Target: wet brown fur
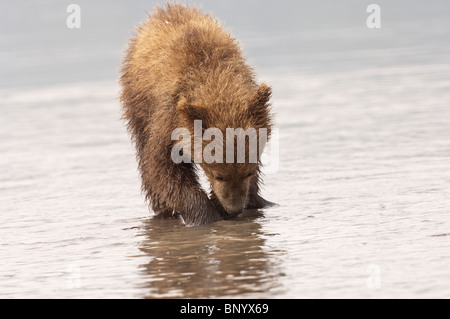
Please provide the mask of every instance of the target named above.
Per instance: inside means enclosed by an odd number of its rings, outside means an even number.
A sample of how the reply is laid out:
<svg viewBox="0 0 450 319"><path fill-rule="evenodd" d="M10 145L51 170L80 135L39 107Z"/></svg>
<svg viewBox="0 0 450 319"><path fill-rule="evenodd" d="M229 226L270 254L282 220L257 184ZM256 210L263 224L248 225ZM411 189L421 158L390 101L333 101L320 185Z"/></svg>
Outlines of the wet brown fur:
<svg viewBox="0 0 450 319"><path fill-rule="evenodd" d="M204 128L215 127L225 132L225 128L268 128L270 134L271 120L268 103L272 89L265 84L257 85L253 71L246 63L238 43L215 19L202 13L197 9L178 4L167 4L165 8L159 7L149 17L147 21L138 27L136 36L131 41L123 64L120 82L122 86L121 98L125 119L137 149L137 157L142 178L142 188L154 211L162 216L170 216L175 212L180 212L187 225L200 225L224 219L229 216L214 191L208 196L202 189L193 164L184 163L176 164L171 160L171 149L175 142L170 139L174 128L185 127L193 131L193 119L202 119ZM260 208L269 203L258 195L260 179L259 164L219 164L201 165L212 184L216 183L213 178L218 171L231 177L241 178L252 170L253 174L247 181L246 208Z"/></svg>

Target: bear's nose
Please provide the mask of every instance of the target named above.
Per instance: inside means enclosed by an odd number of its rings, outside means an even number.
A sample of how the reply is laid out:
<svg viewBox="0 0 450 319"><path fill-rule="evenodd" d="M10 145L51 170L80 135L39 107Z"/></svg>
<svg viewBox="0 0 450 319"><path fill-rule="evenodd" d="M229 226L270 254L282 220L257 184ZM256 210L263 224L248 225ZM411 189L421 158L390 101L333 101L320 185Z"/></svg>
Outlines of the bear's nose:
<svg viewBox="0 0 450 319"><path fill-rule="evenodd" d="M233 204L235 205L229 205L226 207L225 207L228 214L235 215L241 213L243 208L243 205L237 204Z"/></svg>
<svg viewBox="0 0 450 319"><path fill-rule="evenodd" d="M228 214L233 216L236 215L240 214L242 211L242 209L237 209L235 210L227 210L227 212Z"/></svg>

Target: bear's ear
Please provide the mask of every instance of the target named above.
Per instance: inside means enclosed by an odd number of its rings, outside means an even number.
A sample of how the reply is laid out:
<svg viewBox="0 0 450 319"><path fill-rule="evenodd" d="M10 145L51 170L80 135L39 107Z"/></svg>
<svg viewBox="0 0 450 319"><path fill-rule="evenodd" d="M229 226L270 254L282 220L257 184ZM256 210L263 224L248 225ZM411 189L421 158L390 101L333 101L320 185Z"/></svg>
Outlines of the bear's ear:
<svg viewBox="0 0 450 319"><path fill-rule="evenodd" d="M194 122L194 120L203 120L202 118L201 109L200 111L198 107L191 105L185 97L181 97L178 102L176 106L176 108L179 120L182 127L188 127L186 128L193 126Z"/></svg>
<svg viewBox="0 0 450 319"><path fill-rule="evenodd" d="M269 101L272 93L272 87L268 86L264 81L258 88L254 97L253 101L253 105L262 107L266 105Z"/></svg>
<svg viewBox="0 0 450 319"><path fill-rule="evenodd" d="M266 127L270 125L271 119L269 107L269 102L272 92L272 88L263 82L258 88L250 103L249 108L249 114L251 118L254 125L260 127Z"/></svg>

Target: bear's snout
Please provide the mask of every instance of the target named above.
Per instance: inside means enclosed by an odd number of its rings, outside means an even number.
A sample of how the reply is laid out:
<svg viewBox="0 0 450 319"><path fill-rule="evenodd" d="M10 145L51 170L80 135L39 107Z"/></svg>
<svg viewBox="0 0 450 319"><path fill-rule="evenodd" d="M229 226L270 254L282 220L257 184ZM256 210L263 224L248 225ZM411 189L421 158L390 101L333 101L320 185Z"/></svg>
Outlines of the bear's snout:
<svg viewBox="0 0 450 319"><path fill-rule="evenodd" d="M231 196L227 198L225 198L221 201L222 205L229 214L234 215L241 213L245 206L247 194L245 193L246 194L241 194L237 197L235 196Z"/></svg>

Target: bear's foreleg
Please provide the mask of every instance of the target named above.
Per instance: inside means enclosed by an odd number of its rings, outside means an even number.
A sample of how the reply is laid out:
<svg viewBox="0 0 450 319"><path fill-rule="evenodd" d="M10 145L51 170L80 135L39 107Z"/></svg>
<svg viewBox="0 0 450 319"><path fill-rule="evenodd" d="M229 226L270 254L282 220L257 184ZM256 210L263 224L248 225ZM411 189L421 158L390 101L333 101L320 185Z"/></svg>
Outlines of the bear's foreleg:
<svg viewBox="0 0 450 319"><path fill-rule="evenodd" d="M223 219L219 211L201 188L193 164L187 163L175 164L171 158L171 147L165 147L163 141L159 140L157 136L153 135L145 146L147 149L143 152L144 156L140 159L140 168L142 176L142 187L147 199L150 201L152 210L163 217L174 217L179 213L187 226L196 226L215 222Z"/></svg>

